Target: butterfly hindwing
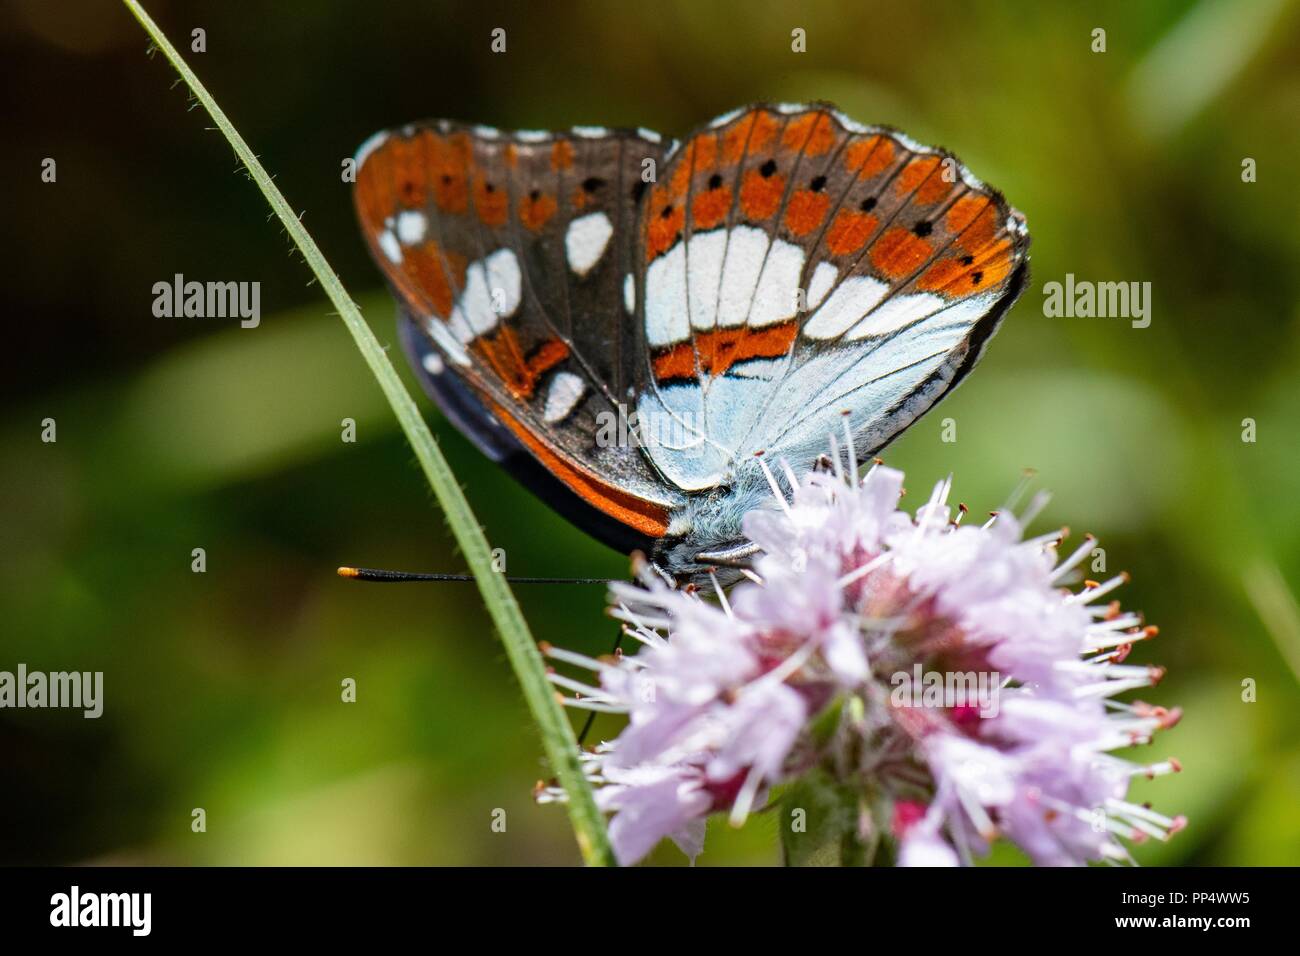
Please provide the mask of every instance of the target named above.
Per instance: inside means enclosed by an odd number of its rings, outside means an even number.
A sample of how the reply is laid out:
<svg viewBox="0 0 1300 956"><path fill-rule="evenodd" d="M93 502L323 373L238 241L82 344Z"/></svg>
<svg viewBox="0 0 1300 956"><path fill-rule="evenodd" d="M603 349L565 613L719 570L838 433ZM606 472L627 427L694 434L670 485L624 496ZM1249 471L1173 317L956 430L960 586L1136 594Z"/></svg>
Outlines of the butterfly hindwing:
<svg viewBox="0 0 1300 956"><path fill-rule="evenodd" d="M651 374L640 407L643 419L668 418L694 441L650 447L659 469L689 491L732 481L760 449L779 453L797 467L810 465L846 412L863 449L879 449L957 383L1019 289L1028 241L1022 222L997 193L975 180L950 153L920 146L893 130L857 125L828 106L755 107L722 117L690 136L670 158L644 212L642 247Z"/></svg>

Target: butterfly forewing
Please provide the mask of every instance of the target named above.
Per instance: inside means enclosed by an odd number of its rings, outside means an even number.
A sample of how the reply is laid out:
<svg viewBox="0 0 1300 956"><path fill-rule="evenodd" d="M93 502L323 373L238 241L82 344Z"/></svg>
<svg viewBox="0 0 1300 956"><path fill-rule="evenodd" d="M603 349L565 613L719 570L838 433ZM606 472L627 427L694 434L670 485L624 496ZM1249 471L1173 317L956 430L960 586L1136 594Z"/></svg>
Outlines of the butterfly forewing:
<svg viewBox="0 0 1300 956"><path fill-rule="evenodd" d="M675 495L638 448L634 430L607 427L620 421L619 403L636 391L640 331L626 306L624 284L631 272L641 172L646 160L658 161L664 149L650 134L594 131L515 135L443 122L388 132L362 151L357 171L356 204L373 253L406 310L437 347L438 373L458 375L481 397L484 407L565 484L594 506L651 537L663 533Z"/></svg>

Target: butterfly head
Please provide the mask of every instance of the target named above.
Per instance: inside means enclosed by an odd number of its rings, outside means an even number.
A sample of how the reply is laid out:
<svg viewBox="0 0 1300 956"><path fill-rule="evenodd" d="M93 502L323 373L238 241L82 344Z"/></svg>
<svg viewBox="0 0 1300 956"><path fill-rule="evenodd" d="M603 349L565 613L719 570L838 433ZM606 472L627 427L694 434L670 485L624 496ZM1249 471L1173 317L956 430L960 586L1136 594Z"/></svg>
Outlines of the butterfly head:
<svg viewBox="0 0 1300 956"><path fill-rule="evenodd" d="M760 548L746 537L743 529L744 517L750 510L771 505L770 490L750 482L727 483L690 499L674 515L667 534L656 541L651 553L652 564L676 586L712 584L714 576L724 587L738 580L760 552Z"/></svg>

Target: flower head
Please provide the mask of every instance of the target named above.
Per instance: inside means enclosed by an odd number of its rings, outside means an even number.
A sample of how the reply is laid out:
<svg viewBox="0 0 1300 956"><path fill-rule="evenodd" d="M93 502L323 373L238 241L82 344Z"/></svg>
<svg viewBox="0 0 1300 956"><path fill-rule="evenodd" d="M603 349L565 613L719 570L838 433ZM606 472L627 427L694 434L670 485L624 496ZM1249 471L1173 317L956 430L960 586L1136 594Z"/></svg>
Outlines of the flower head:
<svg viewBox="0 0 1300 956"><path fill-rule="evenodd" d="M775 505L748 514L744 531L763 550L750 577L713 603L694 593L671 590L648 572L640 585L615 584L613 613L642 645L637 654L598 661L548 647L550 657L594 670L599 687L554 674L556 684L578 692L573 705L628 714L628 727L587 757L619 861L636 862L666 835L692 856L701 850L705 817L724 811L737 823L761 805L769 788L815 769L831 774L843 791L869 797L881 817L866 829L891 833L901 865L969 862L1002 835L1042 865L1130 859L1123 842L1168 837L1185 823L1126 801L1129 780L1179 770L1176 760L1140 765L1114 754L1177 722L1178 711L1114 700L1116 694L1158 682L1161 669L1123 664L1132 644L1156 633L1114 602L1100 604L1126 577L1065 587L1096 545L1091 537L1062 560L1056 551L1064 532L1024 539L1021 528L1043 504L1038 498L1021 517L1002 510L982 525L964 524L948 505L950 482L941 482L915 516L898 509L903 475L877 464L859 481L854 468L842 469L788 477L788 494L771 474Z"/></svg>

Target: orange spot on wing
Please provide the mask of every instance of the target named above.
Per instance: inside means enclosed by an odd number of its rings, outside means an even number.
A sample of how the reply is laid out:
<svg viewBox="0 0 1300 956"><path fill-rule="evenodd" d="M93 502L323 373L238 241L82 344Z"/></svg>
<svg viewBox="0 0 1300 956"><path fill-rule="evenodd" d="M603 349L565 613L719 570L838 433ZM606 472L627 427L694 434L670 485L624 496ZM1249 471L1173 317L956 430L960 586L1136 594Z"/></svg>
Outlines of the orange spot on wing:
<svg viewBox="0 0 1300 956"><path fill-rule="evenodd" d="M555 140L552 146L550 164L554 171L567 170L573 166L574 150L571 142L565 139Z"/></svg>
<svg viewBox="0 0 1300 956"><path fill-rule="evenodd" d="M692 143L693 153L693 166L696 171L708 170L716 166L718 155L718 143L717 136L711 132L699 134Z"/></svg>
<svg viewBox="0 0 1300 956"><path fill-rule="evenodd" d="M764 110L755 110L738 118L723 136L722 152L724 164L735 165L747 151L752 154L764 151L772 141L779 128L779 122L774 115Z"/></svg>
<svg viewBox="0 0 1300 956"><path fill-rule="evenodd" d="M716 136L712 133L702 133L689 142L675 161L672 175L668 184L669 192L675 199L685 195L693 175L714 168L717 163L718 144Z"/></svg>
<svg viewBox="0 0 1300 956"><path fill-rule="evenodd" d="M979 253L971 257L973 262L963 270L962 274L945 289L946 294L955 297L963 297L995 287L1004 281L1011 272L1014 265L1014 254L1012 241L1006 238L992 243Z"/></svg>
<svg viewBox="0 0 1300 956"><path fill-rule="evenodd" d="M790 321L755 330L746 327L719 330L712 333L715 340L712 359L707 370L713 375L722 375L735 363L758 358L776 358L786 355L794 342L798 332L798 321Z"/></svg>
<svg viewBox="0 0 1300 956"><path fill-rule="evenodd" d="M408 294L417 302L424 300L431 304L434 314L442 319L446 319L450 316L456 295L464 286L467 261L465 256L450 251L444 252L436 241L429 240L416 247L409 247L404 250L401 265L405 278L409 281Z"/></svg>
<svg viewBox="0 0 1300 956"><path fill-rule="evenodd" d="M785 224L792 234L798 237L804 236L822 224L830 204L830 198L827 194L806 189L800 189L793 194L787 206Z"/></svg>
<svg viewBox="0 0 1300 956"><path fill-rule="evenodd" d="M854 141L844 150L844 163L849 172L857 174L860 179L867 179L876 175L888 168L894 160L895 150L893 143L889 138L879 135L873 135L864 139Z"/></svg>
<svg viewBox="0 0 1300 956"><path fill-rule="evenodd" d="M485 396L487 402L498 419L503 422L550 472L589 504L626 525L650 537L660 537L668 531L668 511L662 506L638 497L604 481L585 468L560 455L498 403Z"/></svg>
<svg viewBox="0 0 1300 956"><path fill-rule="evenodd" d="M969 268L957 258L946 257L937 261L926 270L916 281L916 285L919 290L931 292L945 291L948 286L956 281Z"/></svg>
<svg viewBox="0 0 1300 956"><path fill-rule="evenodd" d="M545 340L526 357L523 352L514 330L506 325L501 325L493 332L478 337L471 344L471 348L480 355L515 398L525 401L531 398L540 377L569 356L569 347L559 338Z"/></svg>
<svg viewBox="0 0 1300 956"><path fill-rule="evenodd" d="M1011 238L1003 236L988 243L973 253L962 255L951 255L937 261L917 280L917 287L925 291L940 292L952 298L961 298L997 286L1009 275L1014 265L1014 246Z"/></svg>
<svg viewBox="0 0 1300 956"><path fill-rule="evenodd" d="M648 208L649 212L646 228L646 257L647 263L673 246L683 229L685 222L685 210L681 204L672 202L666 189L657 186Z"/></svg>
<svg viewBox="0 0 1300 956"><path fill-rule="evenodd" d="M429 155L438 139L429 131L423 130L411 137L392 136L366 158L357 175L355 202L364 222L376 232L383 228L383 222L400 208L419 208L426 204L429 178Z"/></svg>
<svg viewBox="0 0 1300 956"><path fill-rule="evenodd" d="M504 225L506 221L508 200L505 190L498 185L487 181L481 172L475 172L473 185L475 209L480 220L486 225L495 227Z"/></svg>
<svg viewBox="0 0 1300 956"><path fill-rule="evenodd" d="M554 214L557 208L557 203L552 196L545 194L540 194L535 197L531 196L524 197L519 204L519 222L531 231L538 232Z"/></svg>
<svg viewBox="0 0 1300 956"><path fill-rule="evenodd" d="M409 140L398 140L394 142L395 152L392 173L396 181L397 199L402 206L409 208L423 207L427 201L427 160L431 145L437 139L429 130L422 130Z"/></svg>
<svg viewBox="0 0 1300 956"><path fill-rule="evenodd" d="M984 195L968 195L957 200L951 207L946 215L946 221L948 229L955 234L960 233L973 223L978 215L989 206L990 200Z"/></svg>
<svg viewBox="0 0 1300 956"><path fill-rule="evenodd" d="M913 200L922 204L930 204L941 198L951 190L953 184L945 181L939 168L942 162L940 156L923 156L911 160L895 180L894 188L899 195L906 195L914 193Z"/></svg>
<svg viewBox="0 0 1300 956"><path fill-rule="evenodd" d="M784 176L777 174L765 177L757 170L750 170L743 177L740 195L740 203L745 216L752 221L760 221L768 218L778 209L784 194L786 180Z"/></svg>
<svg viewBox="0 0 1300 956"><path fill-rule="evenodd" d="M430 151L431 161L431 177L435 204L442 211L454 214L464 214L468 207L468 169L470 153L470 140L465 134L456 134L444 140L435 138Z"/></svg>
<svg viewBox="0 0 1300 956"><path fill-rule="evenodd" d="M968 224L964 231L957 239L957 245L974 255L993 242L999 226L997 207L990 200Z"/></svg>
<svg viewBox="0 0 1300 956"><path fill-rule="evenodd" d="M693 223L697 229L711 229L725 219L732 205L732 189L727 186L721 186L715 189L708 190L696 196L693 201L692 208Z"/></svg>
<svg viewBox="0 0 1300 956"><path fill-rule="evenodd" d="M744 327L718 329L696 335L694 341L682 342L668 348L656 355L653 360L653 370L656 380L664 382L676 379L694 379L696 375L696 356L699 361L701 370L707 375L718 376L724 374L735 364L756 358L777 358L787 354L798 333L798 322L793 320L759 329Z"/></svg>
<svg viewBox="0 0 1300 956"><path fill-rule="evenodd" d="M819 111L803 115L789 123L782 135L782 147L787 150L798 151L802 150L805 155L811 157L819 156L827 152L835 141L835 128L828 114Z"/></svg>
<svg viewBox="0 0 1300 956"><path fill-rule="evenodd" d="M685 195L691 178L690 155L685 155L675 167L667 185L669 195L675 199L682 199Z"/></svg>
<svg viewBox="0 0 1300 956"><path fill-rule="evenodd" d="M673 380L692 379L696 377L695 350L690 342L684 342L673 346L653 357L653 373L657 381L664 382Z"/></svg>
<svg viewBox="0 0 1300 956"><path fill-rule="evenodd" d="M827 234L826 241L829 251L834 255L845 255L855 253L860 250L879 225L879 219L872 214L847 210L842 210L837 215Z"/></svg>
<svg viewBox="0 0 1300 956"><path fill-rule="evenodd" d="M383 229L386 218L392 214L395 206L395 196L389 174L387 154L391 144L385 143L367 158L358 171L354 192L354 202L360 218L370 233L375 234Z"/></svg>
<svg viewBox="0 0 1300 956"><path fill-rule="evenodd" d="M909 230L901 227L895 227L886 231L873 245L869 254L873 265L883 274L892 279L902 278L919 268L933 252L931 244L922 239Z"/></svg>

